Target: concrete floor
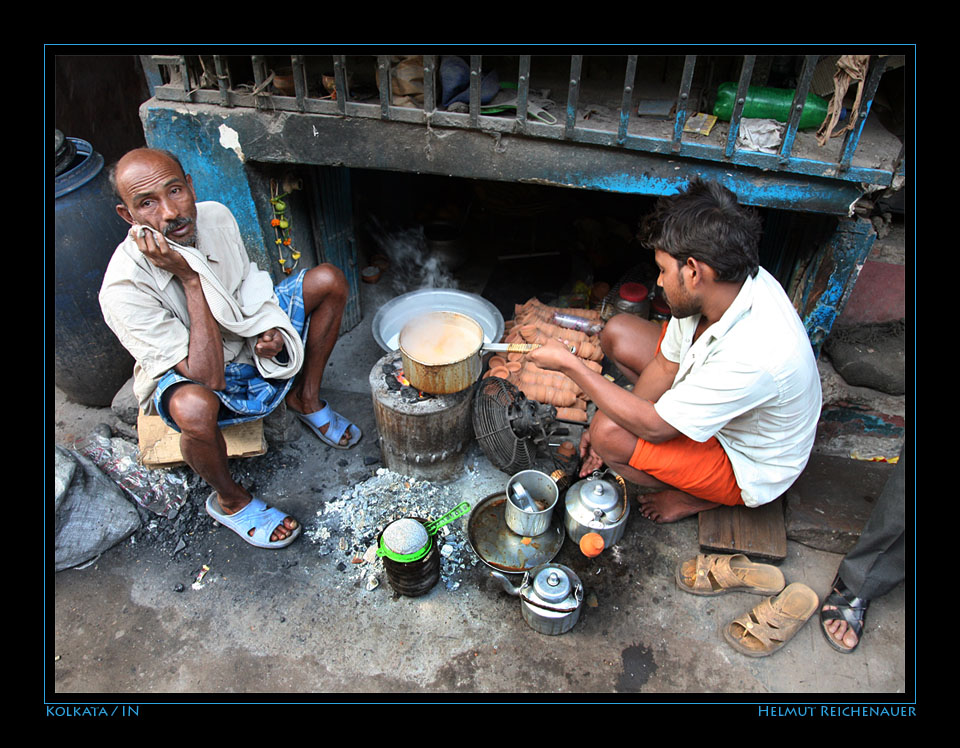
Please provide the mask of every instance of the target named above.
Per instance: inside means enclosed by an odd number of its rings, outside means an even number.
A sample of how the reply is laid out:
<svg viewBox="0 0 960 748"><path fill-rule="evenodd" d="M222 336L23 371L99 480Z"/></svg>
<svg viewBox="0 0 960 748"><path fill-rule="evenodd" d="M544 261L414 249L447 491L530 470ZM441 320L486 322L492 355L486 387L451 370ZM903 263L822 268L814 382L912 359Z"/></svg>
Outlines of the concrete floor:
<svg viewBox="0 0 960 748"><path fill-rule="evenodd" d="M277 461L292 464L259 492L303 520L307 534L283 551L256 550L222 527L211 532L201 552L212 568L200 590L190 586L198 561L123 542L85 568L62 571L50 579L47 703L71 704L90 695L138 704L190 695L190 701L240 698L255 701L375 701L400 699L473 701L520 693L525 701L581 700L663 702L732 699L746 703L899 702L912 699L914 642L905 640L905 586L872 603L862 644L853 656L838 655L822 638L815 616L784 649L769 658L748 658L728 647L719 629L762 599L745 593L703 599L680 591L674 581L675 566L698 551L696 518L660 527L632 512L625 535L617 546L591 561L568 541L555 559L580 574L588 601L574 630L555 638L538 634L522 620L518 599L506 595L481 562L465 571L458 590L439 585L422 598L396 597L386 582L369 592L336 554L320 556L307 535L316 513L317 485L330 492L357 485L380 466L364 466L362 457L379 454L366 374L382 354L369 331L374 310L391 293L388 287L364 286L364 323L340 338L324 382L330 402L361 425L366 437L354 451L334 455L308 433L274 452ZM824 598L842 557L792 542L781 568L788 582L803 581ZM471 468L451 486L471 504L502 489L507 476L491 467L475 444L466 461ZM85 416L95 423L100 413L64 415L69 406L61 400L57 414L62 430L81 431Z"/></svg>

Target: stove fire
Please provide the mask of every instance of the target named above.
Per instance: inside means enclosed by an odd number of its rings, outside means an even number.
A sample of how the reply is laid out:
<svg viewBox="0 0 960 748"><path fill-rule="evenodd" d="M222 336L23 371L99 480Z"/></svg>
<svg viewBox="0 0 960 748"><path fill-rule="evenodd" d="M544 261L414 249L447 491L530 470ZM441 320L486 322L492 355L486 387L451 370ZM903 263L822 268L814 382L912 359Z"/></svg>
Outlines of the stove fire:
<svg viewBox="0 0 960 748"><path fill-rule="evenodd" d="M385 377L385 384L389 390L398 393L401 398L407 402L416 402L433 399L434 395L420 391L412 386L409 380L405 377L399 360L385 364L382 367Z"/></svg>

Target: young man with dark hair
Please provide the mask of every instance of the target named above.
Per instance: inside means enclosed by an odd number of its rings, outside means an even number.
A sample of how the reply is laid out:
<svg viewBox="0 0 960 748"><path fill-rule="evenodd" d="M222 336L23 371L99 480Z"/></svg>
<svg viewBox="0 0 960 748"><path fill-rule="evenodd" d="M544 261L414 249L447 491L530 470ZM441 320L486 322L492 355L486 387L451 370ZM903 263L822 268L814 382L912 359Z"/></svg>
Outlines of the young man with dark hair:
<svg viewBox="0 0 960 748"><path fill-rule="evenodd" d="M793 483L808 462L821 406L820 380L812 348L801 321L781 286L758 262L759 218L752 210L738 204L735 194L720 185L696 180L678 194L662 198L641 225L641 240L655 253L660 285L673 317L664 325L629 315L616 315L600 333L604 352L634 386L630 392L587 368L558 341L528 354L538 366L563 372L577 383L599 409L581 440L582 476L606 465L648 492L640 496L641 513L655 522L670 522L722 505L758 506L776 499Z"/></svg>

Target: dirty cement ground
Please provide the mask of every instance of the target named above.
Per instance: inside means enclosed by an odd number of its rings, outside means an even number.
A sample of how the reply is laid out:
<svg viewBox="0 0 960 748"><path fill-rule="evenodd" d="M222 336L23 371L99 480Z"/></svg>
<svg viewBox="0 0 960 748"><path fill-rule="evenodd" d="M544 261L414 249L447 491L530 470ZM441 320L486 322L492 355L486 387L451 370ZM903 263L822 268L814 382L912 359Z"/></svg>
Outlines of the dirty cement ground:
<svg viewBox="0 0 960 748"><path fill-rule="evenodd" d="M202 510L203 486L196 487L176 534L160 518L83 568L47 575L46 704L207 702L478 701L523 699L529 702L579 701L660 703L733 701L747 705L781 703L909 703L913 700L914 642L905 638L912 597L902 586L872 603L863 642L854 656L836 654L824 641L814 617L784 649L769 658L746 658L728 647L720 633L721 626L750 609L761 598L741 593L703 599L676 589L674 566L698 551L696 519L660 526L641 518L634 505L625 535L615 548L590 561L567 541L554 561L573 567L583 581L588 601L574 630L556 638L537 634L522 620L518 599L508 596L474 555L456 575L457 589L442 581L424 598L397 597L381 572L379 586L368 591L353 548L322 555L315 539L318 509L377 473L379 452L367 374L383 353L373 340L369 325L377 305L391 296L388 287L364 285L364 321L340 339L325 377L326 395L340 411L354 418L365 434L357 448L345 453L324 448L304 427L301 437L261 457L234 462L235 474L305 523L305 535L284 551L255 550L225 528L215 526ZM788 582L804 581L824 599L842 556L790 541L782 570ZM472 503L503 489L507 476L492 467L475 443L466 457L464 477L445 486L453 495ZM114 422L111 411L75 406L58 391L54 415L56 438L62 444L87 434L99 421ZM191 586L204 563L211 568L199 590ZM466 516L450 527L465 536Z"/></svg>

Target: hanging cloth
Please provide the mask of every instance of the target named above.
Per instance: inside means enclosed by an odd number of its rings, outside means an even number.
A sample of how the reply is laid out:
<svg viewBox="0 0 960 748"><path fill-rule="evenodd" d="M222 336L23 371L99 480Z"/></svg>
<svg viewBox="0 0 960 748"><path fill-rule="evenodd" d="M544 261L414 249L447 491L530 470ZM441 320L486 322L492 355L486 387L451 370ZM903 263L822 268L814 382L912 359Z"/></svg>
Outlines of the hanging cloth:
<svg viewBox="0 0 960 748"><path fill-rule="evenodd" d="M870 55L843 55L837 60L834 78L834 93L829 105L827 114L817 133L818 143L821 147L827 143L831 137L836 137L849 130L853 129L854 123L858 120L864 83L870 59ZM847 118L847 124L841 129L834 131L838 123L843 106L843 101L850 86L854 81L857 86L857 91L854 104Z"/></svg>

